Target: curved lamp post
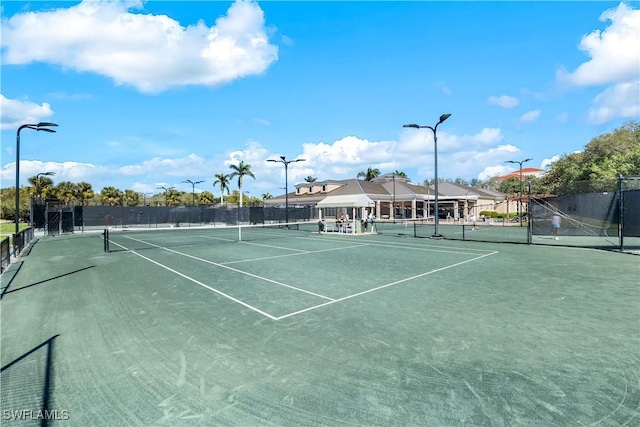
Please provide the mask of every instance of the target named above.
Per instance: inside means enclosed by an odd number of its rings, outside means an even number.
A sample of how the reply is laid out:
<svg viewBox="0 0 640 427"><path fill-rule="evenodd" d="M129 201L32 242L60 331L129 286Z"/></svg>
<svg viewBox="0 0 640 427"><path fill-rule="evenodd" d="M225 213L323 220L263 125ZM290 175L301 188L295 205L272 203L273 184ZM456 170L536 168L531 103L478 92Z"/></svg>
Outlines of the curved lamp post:
<svg viewBox="0 0 640 427"><path fill-rule="evenodd" d="M176 187L167 187L161 186L157 188L159 189L163 189L164 190L165 202L165 206L169 205L168 204L167 195L168 191L173 189Z"/></svg>
<svg viewBox="0 0 640 427"><path fill-rule="evenodd" d="M57 124L50 122L42 122L35 124L23 124L18 128L16 136L16 180L15 191L16 189L15 203L16 207L15 212L15 227L14 246L19 232L19 200L20 196L19 177L20 155L20 133L22 129L29 129L53 133L57 132L49 127L57 127Z"/></svg>
<svg viewBox="0 0 640 427"><path fill-rule="evenodd" d="M190 183L192 186L192 206L195 206L195 185L200 183L204 182L203 180L197 181L195 181L195 182L189 179L186 180L182 182L186 183Z"/></svg>
<svg viewBox="0 0 640 427"><path fill-rule="evenodd" d="M511 160L505 161L505 163L519 164L519 175L520 191L519 208L520 226L522 227L523 223L522 216L522 211L523 205L522 201L523 197L523 177L522 173L523 163L525 163L532 160L532 158L529 158L521 161L517 161Z"/></svg>
<svg viewBox="0 0 640 427"><path fill-rule="evenodd" d="M431 237L438 239L443 237L439 233L439 213L438 190L438 169L437 146L437 130L438 126L451 116L451 114L442 114L440 117L439 122L433 127L427 125L407 124L403 125L403 127L408 128L415 128L417 129L426 128L430 129L433 133L434 137L434 160L435 168L434 166L435 192L435 226L434 233Z"/></svg>
<svg viewBox="0 0 640 427"><path fill-rule="evenodd" d="M305 161L305 159L286 160L286 156L280 156L280 160L269 159L268 162L274 162L283 164L285 168L285 223L289 223L288 192L288 165L291 163Z"/></svg>
<svg viewBox="0 0 640 427"><path fill-rule="evenodd" d="M55 172L46 172L44 173L40 173L36 174L35 187L35 194L39 199L40 197L39 189L39 177L42 176L54 176L55 174Z"/></svg>

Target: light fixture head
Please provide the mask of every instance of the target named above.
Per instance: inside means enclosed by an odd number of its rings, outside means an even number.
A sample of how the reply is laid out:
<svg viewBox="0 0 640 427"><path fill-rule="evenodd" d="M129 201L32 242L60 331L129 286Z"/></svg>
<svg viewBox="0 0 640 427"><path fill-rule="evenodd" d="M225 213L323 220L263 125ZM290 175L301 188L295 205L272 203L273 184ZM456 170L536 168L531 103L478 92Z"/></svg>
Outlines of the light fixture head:
<svg viewBox="0 0 640 427"><path fill-rule="evenodd" d="M420 128L419 125L415 124L407 124L403 125L403 128L415 128L419 129Z"/></svg>
<svg viewBox="0 0 640 427"><path fill-rule="evenodd" d="M445 113L447 114L443 114L440 116L439 123L441 123L448 119L451 115L450 113Z"/></svg>

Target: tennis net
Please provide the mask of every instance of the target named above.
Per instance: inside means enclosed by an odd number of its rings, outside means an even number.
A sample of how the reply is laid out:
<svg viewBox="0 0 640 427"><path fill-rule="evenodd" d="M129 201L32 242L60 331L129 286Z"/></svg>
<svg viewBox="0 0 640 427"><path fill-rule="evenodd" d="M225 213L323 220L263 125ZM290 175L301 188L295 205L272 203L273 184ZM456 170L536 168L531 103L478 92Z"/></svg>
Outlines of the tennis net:
<svg viewBox="0 0 640 427"><path fill-rule="evenodd" d="M296 222L294 223L285 223L214 227L166 228L152 229L105 229L103 233L104 245L104 250L108 252L128 250L137 250L172 247L181 247L250 241L293 238L307 236L312 232L317 232L317 224L310 222Z"/></svg>

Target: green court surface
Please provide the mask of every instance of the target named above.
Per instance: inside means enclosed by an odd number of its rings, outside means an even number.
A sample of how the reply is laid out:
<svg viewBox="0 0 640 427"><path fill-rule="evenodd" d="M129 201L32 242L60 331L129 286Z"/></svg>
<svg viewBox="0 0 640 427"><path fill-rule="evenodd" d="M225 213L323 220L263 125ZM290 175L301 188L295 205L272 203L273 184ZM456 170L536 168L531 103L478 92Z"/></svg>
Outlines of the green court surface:
<svg viewBox="0 0 640 427"><path fill-rule="evenodd" d="M236 242L233 233L214 235L203 229L167 234L112 233L109 252L104 252L100 233L39 238L2 277L1 326L1 406L4 425L42 425L37 410L48 410L50 425L97 426L324 425L411 426L640 426L640 257L594 249L412 238L388 226L380 235L319 234L308 229L280 232Z"/></svg>

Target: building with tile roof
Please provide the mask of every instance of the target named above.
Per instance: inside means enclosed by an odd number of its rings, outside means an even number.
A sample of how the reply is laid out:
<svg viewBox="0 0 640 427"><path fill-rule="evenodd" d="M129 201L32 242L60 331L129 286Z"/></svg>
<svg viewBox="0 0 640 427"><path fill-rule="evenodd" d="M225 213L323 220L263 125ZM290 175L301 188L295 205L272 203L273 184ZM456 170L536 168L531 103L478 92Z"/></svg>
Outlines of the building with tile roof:
<svg viewBox="0 0 640 427"><path fill-rule="evenodd" d="M413 184L407 178L391 174L386 174L369 181L355 179L303 182L295 185L295 190L288 195L289 207L302 206L315 206L328 196L367 195L375 204L374 208L363 208L355 215L363 217L372 209L376 218L383 219L396 218L413 219L435 217L435 195L433 187ZM495 211L501 213L517 212L517 202L509 198L507 194L491 190L460 186L446 182L440 182L438 200L440 218L453 220L479 218L480 211ZM264 201L265 206L285 206L285 194ZM341 212L341 207L323 209L322 216L328 218L338 216Z"/></svg>

